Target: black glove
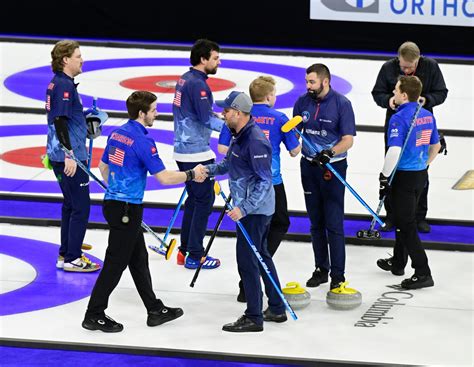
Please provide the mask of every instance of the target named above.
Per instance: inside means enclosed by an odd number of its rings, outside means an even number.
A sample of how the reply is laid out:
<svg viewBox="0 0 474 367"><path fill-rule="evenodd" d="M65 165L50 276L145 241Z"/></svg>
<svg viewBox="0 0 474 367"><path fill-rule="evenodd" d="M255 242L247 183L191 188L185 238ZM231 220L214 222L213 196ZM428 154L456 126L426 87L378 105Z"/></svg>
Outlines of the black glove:
<svg viewBox="0 0 474 367"><path fill-rule="evenodd" d="M389 184L389 178L384 176L382 173L380 173L379 178L379 200L381 200L385 198L389 194L391 190L391 186Z"/></svg>
<svg viewBox="0 0 474 367"><path fill-rule="evenodd" d="M438 154L442 154L444 151L444 155L447 155L448 151L447 150L447 144L443 133L439 133L439 141L441 145L440 149L438 153Z"/></svg>
<svg viewBox="0 0 474 367"><path fill-rule="evenodd" d="M316 154L312 161L313 164L317 164L321 169L325 169L325 165L330 162L330 160L334 155L334 151L326 149Z"/></svg>

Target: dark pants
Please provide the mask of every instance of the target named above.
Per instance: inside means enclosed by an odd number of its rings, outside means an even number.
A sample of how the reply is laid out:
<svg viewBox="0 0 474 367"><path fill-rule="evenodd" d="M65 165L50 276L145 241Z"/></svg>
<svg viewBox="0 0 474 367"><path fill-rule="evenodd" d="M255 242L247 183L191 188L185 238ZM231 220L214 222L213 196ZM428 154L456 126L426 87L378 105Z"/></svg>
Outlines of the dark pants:
<svg viewBox="0 0 474 367"><path fill-rule="evenodd" d="M102 316L108 305L109 296L118 284L124 271L128 266L137 290L148 312L160 310L163 306L161 300L157 299L152 288L152 283L148 261L148 253L146 249L141 223L143 214L143 205L128 204L128 216L130 220L128 224L121 223L125 210L125 203L120 201L106 200L103 205L103 212L110 228L107 248L103 266L92 292L85 317Z"/></svg>
<svg viewBox="0 0 474 367"><path fill-rule="evenodd" d="M238 225L237 227L237 240L236 249L238 270L242 280L247 301L247 308L244 314L255 323L261 325L263 324L262 305L262 291L260 278L262 276L270 310L276 314L282 314L285 310L285 306L279 295L259 261L254 252L249 245ZM270 273L280 290L281 288L276 269L267 248L267 239L271 216L259 215L249 215L239 220L247 232L256 249L260 254Z"/></svg>
<svg viewBox="0 0 474 367"><path fill-rule="evenodd" d="M426 220L426 218L428 207L428 200L429 178L427 173L426 179L423 190L420 195L416 209L415 213L416 217L416 221L418 222ZM392 207L392 202L393 200L390 192L386 197L384 201L384 205L386 212L386 219L387 219L393 222ZM384 129L385 153L386 153L388 149L387 144L387 140L388 118L385 123Z"/></svg>
<svg viewBox="0 0 474 367"><path fill-rule="evenodd" d="M197 183L193 181L186 182L186 188L188 196L186 200L181 228L181 243L179 250L185 254L188 252L190 257L196 260L200 260L204 253L203 240L206 232L209 215L211 214L213 205L215 199L214 186L215 181L208 178L202 183ZM192 169L200 163L204 165L214 163L214 159L202 162L177 162L180 171L184 171Z"/></svg>
<svg viewBox="0 0 474 367"><path fill-rule="evenodd" d="M85 234L89 218L90 208L89 183L89 178L88 174L78 167L74 176L69 177L64 174L64 162L55 162L51 161L54 173L60 186L64 199L62 207L61 222L61 245L59 251L59 255L64 256L65 262L70 262L82 256L82 251L81 249ZM88 165L84 160L83 164Z"/></svg>
<svg viewBox="0 0 474 367"><path fill-rule="evenodd" d="M287 204L287 199L284 184L282 183L277 185L273 185L275 192L275 212L272 217L267 242L268 251L272 257L275 253L288 230L290 223Z"/></svg>
<svg viewBox="0 0 474 367"><path fill-rule="evenodd" d="M396 228L396 239L392 263L394 268L398 269L402 269L406 266L408 255L412 261L412 266L415 270L415 275L431 275L426 254L423 248L417 231L416 218L416 209L418 200L424 189L424 185L427 178L427 170L421 171L397 171L394 178L392 188L393 210L393 217Z"/></svg>
<svg viewBox="0 0 474 367"><path fill-rule="evenodd" d="M301 175L306 207L311 223L311 233L315 263L315 267L330 273L331 277L334 282L344 281L345 263L344 215L344 202L345 186L328 170L323 170L303 157L301 160ZM344 160L333 163L331 165L345 180L348 161Z"/></svg>

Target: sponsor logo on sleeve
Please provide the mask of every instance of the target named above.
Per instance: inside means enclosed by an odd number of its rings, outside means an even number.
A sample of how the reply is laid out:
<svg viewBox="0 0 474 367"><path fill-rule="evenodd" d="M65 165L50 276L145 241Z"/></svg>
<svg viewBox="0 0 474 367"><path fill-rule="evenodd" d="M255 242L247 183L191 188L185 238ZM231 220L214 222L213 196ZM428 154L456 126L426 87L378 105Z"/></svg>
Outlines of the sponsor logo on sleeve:
<svg viewBox="0 0 474 367"><path fill-rule="evenodd" d="M398 137L399 135L399 130L396 128L392 128L390 132L390 133L389 137L392 138Z"/></svg>

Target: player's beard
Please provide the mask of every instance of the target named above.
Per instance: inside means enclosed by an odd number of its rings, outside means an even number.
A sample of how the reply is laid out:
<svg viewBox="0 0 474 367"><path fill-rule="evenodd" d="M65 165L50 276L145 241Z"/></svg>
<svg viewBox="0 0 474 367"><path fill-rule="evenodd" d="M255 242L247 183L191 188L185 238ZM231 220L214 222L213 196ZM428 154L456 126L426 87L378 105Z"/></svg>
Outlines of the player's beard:
<svg viewBox="0 0 474 367"><path fill-rule="evenodd" d="M308 90L308 92L312 99L318 99L324 88L323 89L323 85L321 85L318 89L314 90Z"/></svg>
<svg viewBox="0 0 474 367"><path fill-rule="evenodd" d="M210 69L206 68L206 75L215 75L217 72L218 66L213 67L215 68Z"/></svg>

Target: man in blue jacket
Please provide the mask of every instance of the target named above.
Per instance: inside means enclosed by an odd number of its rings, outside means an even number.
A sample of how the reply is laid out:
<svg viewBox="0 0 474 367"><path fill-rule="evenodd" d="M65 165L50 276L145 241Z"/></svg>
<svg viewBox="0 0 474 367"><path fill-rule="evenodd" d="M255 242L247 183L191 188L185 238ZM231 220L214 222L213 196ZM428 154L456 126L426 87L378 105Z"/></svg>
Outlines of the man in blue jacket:
<svg viewBox="0 0 474 367"><path fill-rule="evenodd" d="M295 157L301 151L301 145L294 132L283 133L280 128L288 121L288 117L284 113L277 111L274 107L277 99L276 92L276 81L270 76L260 76L251 82L249 87L249 91L253 104L251 112L253 118L256 124L260 127L271 144L272 148L272 181L275 194L275 211L272 217L267 242L267 247L270 254L273 257L288 230L290 223L285 189L281 172L280 146L283 143L290 156ZM228 128L224 125L219 138L219 153L226 153L231 139L231 134ZM242 281L238 284L240 289L237 299L240 302L246 302Z"/></svg>
<svg viewBox="0 0 474 367"><path fill-rule="evenodd" d="M54 76L47 87L46 96L46 108L48 124L47 147L47 154L64 197L61 219L61 244L56 264L57 268L70 272L92 272L100 269L99 265L90 261L82 252L82 247L90 212L89 177L83 170L77 168L76 162L70 157L65 155L61 148L61 144L74 153L75 157L87 166L87 151L86 146L87 128L86 119L83 113L83 108L74 78L82 72L83 60L78 42L70 40L63 40L56 43L51 53L52 59L51 63Z"/></svg>
<svg viewBox="0 0 474 367"><path fill-rule="evenodd" d="M417 205L423 192L427 178L427 167L435 158L441 146L435 120L432 113L422 107L419 113L412 131L408 134L422 89L422 84L417 76L402 76L393 90L395 103L399 106L397 113L391 117L387 134L387 140L388 150L385 157L384 165L379 177L381 199L391 192L394 224L396 228L396 240L394 248L393 257L386 259L379 259L376 264L384 270L390 271L395 275L404 275L404 270L409 256L415 271L413 277L403 280L400 287L407 289L415 289L429 287L434 285L426 254L421 243L417 230L416 213ZM396 167L396 171L391 188L388 183L389 178ZM405 141L407 142L403 153L401 151Z"/></svg>
<svg viewBox="0 0 474 367"><path fill-rule="evenodd" d="M317 152L303 142L301 165L301 176L305 199L306 208L311 222L311 235L315 260L315 270L306 284L309 287L316 287L323 283L328 282L328 272L331 277L330 289L337 288L340 283L345 281L344 197L346 187L324 166L328 163L344 178L346 177L347 163L347 151L353 146L353 136L356 135L354 114L351 103L346 97L332 89L330 84L331 76L329 69L323 64L314 64L306 69L306 84L307 92L298 98L294 106L293 115L300 115L303 119L303 136L317 148Z"/></svg>
<svg viewBox="0 0 474 367"><path fill-rule="evenodd" d="M107 332L121 332L124 326L105 314L111 294L119 282L124 270L128 267L138 292L147 310L147 325L152 327L171 321L183 315L183 309L165 306L161 300L157 298L153 290L144 236L141 226L143 215L143 199L148 171L163 185L170 185L195 180L202 183L206 176L202 174L195 174L202 166L183 172L166 170L152 137L148 133L147 128L152 127L157 114L157 97L148 91L135 91L128 97L126 104L130 120L110 134L99 167L103 179L108 184L103 203L103 212L110 229L107 248L103 267L93 289L82 325L85 329Z"/></svg>
<svg viewBox="0 0 474 367"><path fill-rule="evenodd" d="M233 200L234 208L228 212L229 217L235 221L240 221L248 233L252 241L271 273L278 287L280 286L275 266L267 248L267 237L272 216L275 206L275 197L272 181L272 151L270 143L262 131L255 123L250 114L252 107L252 101L245 93L233 91L224 101L216 101L217 105L224 108L223 115L228 126L234 137L224 160L217 164L206 165L210 176L220 175L228 173L230 190ZM262 274L263 270L239 227L237 227L237 258L238 270L242 280L247 300L247 308L244 314L235 322L224 325L222 330L232 332L254 332L263 331L263 321L283 322L287 320L285 306L267 275ZM268 298L269 307L262 313L262 293L260 277L262 275L265 286L265 291Z"/></svg>
<svg viewBox="0 0 474 367"><path fill-rule="evenodd" d="M205 165L215 162L215 154L210 147L210 139L212 131L220 131L223 125L223 121L215 116L212 110L213 95L206 81L209 74L216 74L220 62L219 53L220 49L217 43L204 39L199 39L192 47L190 59L192 66L177 82L173 105L174 127L174 157L180 170L185 171L192 169L199 164ZM204 253L203 240L207 227L208 218L211 212L215 197L213 189L213 182L208 179L202 185L191 182L185 183L188 196L186 200L181 229L181 242L177 258L177 263L191 269L196 269L203 260L203 269L214 269L220 265L220 261L209 256L205 259L201 259Z"/></svg>

